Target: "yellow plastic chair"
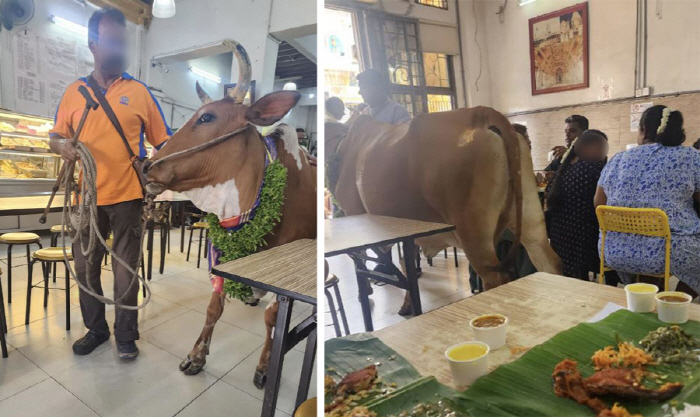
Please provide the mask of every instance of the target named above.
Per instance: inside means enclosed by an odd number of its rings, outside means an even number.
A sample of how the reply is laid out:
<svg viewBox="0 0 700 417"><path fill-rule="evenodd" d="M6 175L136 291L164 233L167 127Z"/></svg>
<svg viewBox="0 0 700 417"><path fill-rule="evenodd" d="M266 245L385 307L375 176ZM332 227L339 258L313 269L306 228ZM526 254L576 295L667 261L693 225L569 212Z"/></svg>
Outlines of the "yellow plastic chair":
<svg viewBox="0 0 700 417"><path fill-rule="evenodd" d="M663 210L656 208L631 208L602 205L596 208L596 213L601 233L600 266L599 283L605 284L604 272L612 270L611 268L606 268L604 259L605 249L605 240L607 232L615 232L632 234L655 237L661 237L665 239L665 267L663 275L648 274L638 270L637 275L642 274L664 279L664 290L668 292L670 275L671 257L671 235L668 217Z"/></svg>
<svg viewBox="0 0 700 417"><path fill-rule="evenodd" d="M299 406L295 412L293 417L315 417L317 414L317 397L312 398L307 400Z"/></svg>

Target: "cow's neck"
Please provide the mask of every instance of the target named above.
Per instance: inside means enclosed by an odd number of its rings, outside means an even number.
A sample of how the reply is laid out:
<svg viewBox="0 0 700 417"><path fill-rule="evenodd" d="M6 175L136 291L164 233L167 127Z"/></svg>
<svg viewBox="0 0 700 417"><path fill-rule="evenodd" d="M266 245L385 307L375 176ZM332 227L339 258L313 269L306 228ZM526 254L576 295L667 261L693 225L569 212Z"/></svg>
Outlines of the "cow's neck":
<svg viewBox="0 0 700 417"><path fill-rule="evenodd" d="M285 202L282 208L282 215L281 220L270 235L265 238L268 248L281 245L302 238L316 238L316 189L314 168L310 166L304 152L299 145L295 129L289 126L281 126L282 133L281 137L277 142L277 149L278 159L287 169L287 185L285 191Z"/></svg>
<svg viewBox="0 0 700 417"><path fill-rule="evenodd" d="M220 144L212 154L209 167L206 171L212 172L215 177L207 181L208 185L183 192L200 210L214 214L220 219L226 219L238 216L252 207L256 199L258 190L263 181L265 160L265 147L258 133L254 130L245 138L238 138L234 140L245 140L249 142L250 151L246 153L251 156L244 159L242 164L232 163L231 152L227 152L227 143Z"/></svg>

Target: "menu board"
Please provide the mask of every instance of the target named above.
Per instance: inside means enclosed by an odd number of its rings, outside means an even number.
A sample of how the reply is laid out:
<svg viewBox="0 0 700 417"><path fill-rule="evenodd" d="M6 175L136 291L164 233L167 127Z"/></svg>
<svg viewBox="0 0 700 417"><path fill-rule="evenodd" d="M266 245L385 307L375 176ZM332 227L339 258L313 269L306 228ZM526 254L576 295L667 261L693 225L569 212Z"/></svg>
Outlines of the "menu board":
<svg viewBox="0 0 700 417"><path fill-rule="evenodd" d="M46 35L29 30L24 30L14 35L13 42L14 67L15 75L15 107L18 112L53 117L63 94L66 88L79 77L87 75L92 71L93 63L93 57L86 45L54 34Z"/></svg>

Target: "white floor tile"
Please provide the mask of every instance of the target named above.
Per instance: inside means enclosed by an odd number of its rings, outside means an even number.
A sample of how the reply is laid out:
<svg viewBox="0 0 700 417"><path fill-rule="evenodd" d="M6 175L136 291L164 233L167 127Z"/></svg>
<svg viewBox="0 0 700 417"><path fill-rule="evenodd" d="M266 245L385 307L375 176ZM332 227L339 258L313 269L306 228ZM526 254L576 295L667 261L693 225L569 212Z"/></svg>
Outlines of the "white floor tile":
<svg viewBox="0 0 700 417"><path fill-rule="evenodd" d="M119 359L115 349L110 349L83 362L56 376L56 380L103 417L127 416L132 417L149 417L172 416L214 383L217 379L204 371L196 376L186 376L179 371L178 366L180 359L145 341L139 341L140 356L134 360L127 361Z"/></svg>
<svg viewBox="0 0 700 417"><path fill-rule="evenodd" d="M48 378L47 374L25 357L18 351L8 345L8 358L0 358L0 401L12 396ZM0 402L0 410L4 406Z"/></svg>
<svg viewBox="0 0 700 417"><path fill-rule="evenodd" d="M99 417L99 415L93 411L82 402L53 379L47 379L28 389L0 402L0 408L3 416L8 415L15 417Z"/></svg>

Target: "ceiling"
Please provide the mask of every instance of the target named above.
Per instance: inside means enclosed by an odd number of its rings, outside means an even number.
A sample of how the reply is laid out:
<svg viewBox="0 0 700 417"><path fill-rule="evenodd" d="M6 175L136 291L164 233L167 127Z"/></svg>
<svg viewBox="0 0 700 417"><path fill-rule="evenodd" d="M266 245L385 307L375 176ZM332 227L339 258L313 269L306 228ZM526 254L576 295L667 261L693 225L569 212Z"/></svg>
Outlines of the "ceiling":
<svg viewBox="0 0 700 417"><path fill-rule="evenodd" d="M152 19L152 13L151 11L153 0L90 0L91 3L99 7L112 7L121 11L129 21L139 25L148 25Z"/></svg>
<svg viewBox="0 0 700 417"><path fill-rule="evenodd" d="M287 42L283 41L279 46L275 75L276 80L285 79L289 79L297 84L297 89L309 88L317 86L317 68L316 64Z"/></svg>

